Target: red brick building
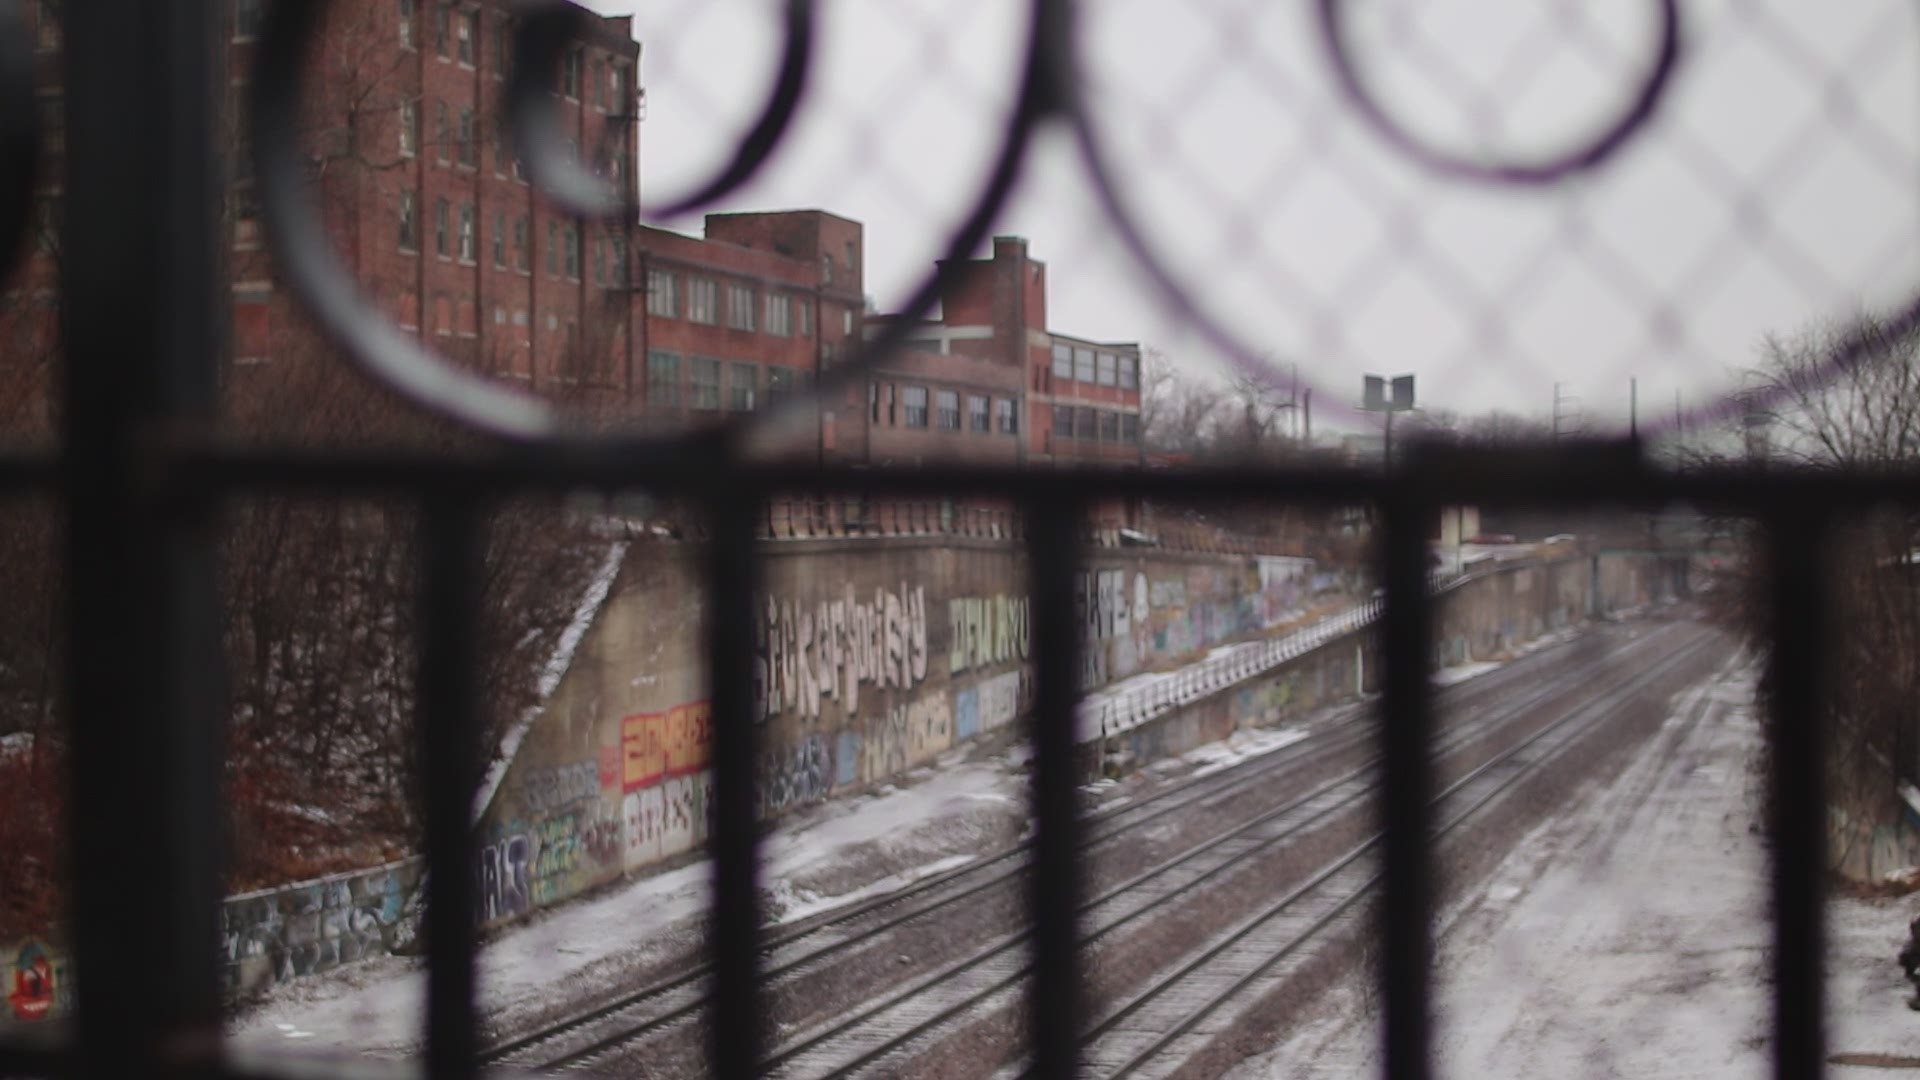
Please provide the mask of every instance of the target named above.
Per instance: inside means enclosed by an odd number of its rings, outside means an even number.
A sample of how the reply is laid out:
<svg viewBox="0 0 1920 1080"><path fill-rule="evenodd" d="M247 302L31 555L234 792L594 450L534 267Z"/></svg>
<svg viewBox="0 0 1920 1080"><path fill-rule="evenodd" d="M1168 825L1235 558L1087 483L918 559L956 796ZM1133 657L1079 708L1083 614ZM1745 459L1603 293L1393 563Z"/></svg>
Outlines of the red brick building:
<svg viewBox="0 0 1920 1080"><path fill-rule="evenodd" d="M623 417L668 427L760 408L812 381L882 320L866 310L862 224L818 210L708 214L702 238L635 224L595 227L559 210L531 186L499 125L510 57L511 5L505 0L338 0L328 6L304 82L312 198L339 257L373 306L449 360ZM915 328L909 347L774 438L781 447L819 459L883 465L954 459L1008 463L1138 459L1138 348L1063 337L1047 330L1045 268L1018 238L1000 237L989 259L941 263L941 313ZM326 371L336 363L276 275L264 244L241 118L266 0L228 0L232 198L233 381L240 401L264 398L251 389L303 385L276 378L283 362L309 358ZM593 17L562 63L551 109L584 160L637 203L640 50L628 18ZM56 305L60 34L37 4L43 116L56 157L43 197L42 253L14 281L0 319L11 353L52 352Z"/></svg>
<svg viewBox="0 0 1920 1080"><path fill-rule="evenodd" d="M940 315L912 328L907 351L882 363L870 378L864 431L844 444L845 455L878 464L940 458L1049 464L1095 461L1140 462L1140 350L1136 343L1100 343L1047 330L1045 264L1031 258L1024 238L995 237L991 258L940 263ZM893 318L879 315L868 320L870 335Z"/></svg>

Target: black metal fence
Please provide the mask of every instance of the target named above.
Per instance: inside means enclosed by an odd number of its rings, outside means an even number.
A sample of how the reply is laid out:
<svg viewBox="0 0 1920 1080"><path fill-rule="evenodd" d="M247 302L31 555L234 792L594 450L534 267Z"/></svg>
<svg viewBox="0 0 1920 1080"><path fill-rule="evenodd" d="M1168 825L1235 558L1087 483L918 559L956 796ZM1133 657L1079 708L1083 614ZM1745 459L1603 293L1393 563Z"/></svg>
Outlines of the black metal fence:
<svg viewBox="0 0 1920 1080"><path fill-rule="evenodd" d="M300 52L322 4L284 0L271 6L254 87L253 140L272 239L284 274L348 358L404 394L486 436L480 447L451 456L368 450L325 452L225 444L213 434L225 292L216 224L222 174L213 105L226 81L209 5L168 0L68 0L65 17L66 151L62 450L0 456L0 494L57 498L65 518L72 767L71 926L79 1007L70 1042L0 1045L0 1072L110 1077L237 1075L222 1055L222 1001L215 954L223 733L213 523L224 501L260 492L402 497L425 510L419 685L427 816L428 1075L474 1076L476 1039L470 796L480 770L471 753L478 551L490 506L521 493L641 490L699 507L708 521L709 653L715 721L712 1065L717 1076L752 1076L764 1049L757 972L761 959L752 790L759 730L749 717L753 538L767 502L792 493L910 498L991 495L1018 506L1032 573L1037 702L1033 731L1036 838L1030 899L1036 956L1028 1014L1037 1074L1072 1076L1082 1015L1074 914L1081 889L1071 727L1079 644L1071 590L1088 503L1111 496L1375 507L1384 584L1386 879L1380 926L1387 1074L1404 1079L1428 1074L1433 876L1429 847L1430 624L1425 538L1440 506L1657 505L1674 499L1756 519L1774 575L1772 664L1774 1055L1778 1076L1816 1076L1822 1069L1823 780L1818 709L1824 626L1819 550L1830 521L1857 508L1920 501L1920 478L1897 473L1803 476L1751 468L1661 469L1632 441L1563 444L1532 453L1456 451L1404 455L1391 471L1353 467L1034 471L936 466L904 473L791 467L749 461L740 428L683 437L574 437L554 409L442 366L362 309L301 198L293 126ZM1555 160L1510 164L1457 161L1401 132L1365 89L1345 38L1346 3L1320 0L1324 46L1359 117L1435 169L1498 183L1545 184L1601 165L1647 123L1678 61L1677 2L1656 3L1661 36L1643 88L1603 133ZM962 257L984 236L1038 130L1063 126L1099 161L1074 74L1073 8L1062 0L1036 0L1017 106L981 194L948 246ZM531 170L583 214L623 214L538 137L539 105L570 13L540 6L523 19L514 96ZM12 30L0 39L0 240L17 240L29 214L33 169L30 58ZM777 144L804 86L816 14L810 0L788 2L788 53L763 117L728 168L684 202L705 205L740 187ZM900 342L905 321L821 380L824 395ZM1094 172L1126 246L1150 256L1102 170ZM1181 285L1156 269L1168 298L1198 318ZM934 300L931 281L909 307L924 313Z"/></svg>

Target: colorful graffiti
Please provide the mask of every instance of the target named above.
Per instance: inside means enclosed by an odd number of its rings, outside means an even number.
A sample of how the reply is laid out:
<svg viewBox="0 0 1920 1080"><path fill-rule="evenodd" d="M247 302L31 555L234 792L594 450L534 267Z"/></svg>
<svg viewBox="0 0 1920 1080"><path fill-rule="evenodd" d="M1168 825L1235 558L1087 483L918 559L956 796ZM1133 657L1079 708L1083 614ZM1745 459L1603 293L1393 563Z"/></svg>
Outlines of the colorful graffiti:
<svg viewBox="0 0 1920 1080"><path fill-rule="evenodd" d="M790 712L818 718L823 697L838 702L847 715L856 715L862 683L877 689L905 689L919 684L927 677L928 651L925 588L908 588L904 581L897 592L877 588L870 603L862 602L849 584L842 598L808 603L767 601L766 618L757 623L755 671L756 716L767 718Z"/></svg>
<svg viewBox="0 0 1920 1080"><path fill-rule="evenodd" d="M958 673L988 665L1027 659L1029 652L1029 605L1027 597L1003 595L953 598L948 604L950 629L949 672Z"/></svg>
<svg viewBox="0 0 1920 1080"><path fill-rule="evenodd" d="M699 702L674 707L666 712L637 714L625 717L621 724L621 791L629 793L670 778L688 775L705 770L709 761L712 732L712 712L710 702Z"/></svg>
<svg viewBox="0 0 1920 1080"><path fill-rule="evenodd" d="M46 947L37 941L27 941L16 954L10 993L7 1000L14 1020L31 1023L43 1021L64 1010L59 1008L64 981L65 966L63 962L56 967L55 959Z"/></svg>

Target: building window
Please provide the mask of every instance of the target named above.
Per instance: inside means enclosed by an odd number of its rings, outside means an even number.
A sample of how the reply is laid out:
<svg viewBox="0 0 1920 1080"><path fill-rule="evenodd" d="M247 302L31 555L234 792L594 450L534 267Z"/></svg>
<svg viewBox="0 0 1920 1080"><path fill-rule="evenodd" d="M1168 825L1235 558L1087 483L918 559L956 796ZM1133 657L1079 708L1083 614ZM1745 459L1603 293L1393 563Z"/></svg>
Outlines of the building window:
<svg viewBox="0 0 1920 1080"><path fill-rule="evenodd" d="M729 284L728 291L727 327L734 329L750 331L755 330L754 319L754 291L748 286Z"/></svg>
<svg viewBox="0 0 1920 1080"><path fill-rule="evenodd" d="M596 108L604 111L606 104L606 82L602 76L602 66L599 59L595 58L590 62L588 82L592 89L593 103Z"/></svg>
<svg viewBox="0 0 1920 1080"><path fill-rule="evenodd" d="M1087 383L1094 383L1096 378L1095 353L1092 349L1074 348L1074 377L1076 381Z"/></svg>
<svg viewBox="0 0 1920 1080"><path fill-rule="evenodd" d="M926 428L928 424L928 390L924 387L911 386L901 389L905 426L912 428Z"/></svg>
<svg viewBox="0 0 1920 1080"><path fill-rule="evenodd" d="M776 404L793 392L795 384L794 373L790 368L770 364L767 368L767 399L770 404Z"/></svg>
<svg viewBox="0 0 1920 1080"><path fill-rule="evenodd" d="M461 204L459 214L459 259L464 262L473 262L476 255L476 231L475 208L470 204Z"/></svg>
<svg viewBox="0 0 1920 1080"><path fill-rule="evenodd" d="M988 397L975 395L968 395L968 426L970 431L983 433L990 432L991 428Z"/></svg>
<svg viewBox="0 0 1920 1080"><path fill-rule="evenodd" d="M1052 352L1052 374L1055 379L1067 380L1072 378L1072 361L1073 351L1070 345L1063 344L1054 344Z"/></svg>
<svg viewBox="0 0 1920 1080"><path fill-rule="evenodd" d="M475 39L477 35L477 12L463 12L457 22L457 55L460 63L470 67L475 64Z"/></svg>
<svg viewBox="0 0 1920 1080"><path fill-rule="evenodd" d="M1138 357L1127 355L1120 355L1118 359L1118 386L1127 389L1138 389L1138 369L1139 361Z"/></svg>
<svg viewBox="0 0 1920 1080"><path fill-rule="evenodd" d="M843 334L849 336L853 335L854 325L854 314L852 308L847 308L842 311Z"/></svg>
<svg viewBox="0 0 1920 1080"><path fill-rule="evenodd" d="M836 356L836 350L833 342L821 342L820 347L820 363L823 368L832 366Z"/></svg>
<svg viewBox="0 0 1920 1080"><path fill-rule="evenodd" d="M719 410L721 401L720 360L698 356L690 358L689 385L689 403L692 408L700 410Z"/></svg>
<svg viewBox="0 0 1920 1080"><path fill-rule="evenodd" d="M833 261L830 254L822 253L821 258L821 280L823 285L831 285L834 279L833 268Z"/></svg>
<svg viewBox="0 0 1920 1080"><path fill-rule="evenodd" d="M436 158L443 163L448 162L448 146L450 139L448 106L444 101L436 102Z"/></svg>
<svg viewBox="0 0 1920 1080"><path fill-rule="evenodd" d="M505 224L504 212L496 211L493 221L492 230L492 256L493 264L496 268L504 269L506 265Z"/></svg>
<svg viewBox="0 0 1920 1080"><path fill-rule="evenodd" d="M234 0L234 39L239 40L251 40L258 36L262 17L261 0ZM44 4L41 13L46 13Z"/></svg>
<svg viewBox="0 0 1920 1080"><path fill-rule="evenodd" d="M558 222L550 221L546 243L546 271L551 277L558 274L559 227Z"/></svg>
<svg viewBox="0 0 1920 1080"><path fill-rule="evenodd" d="M450 204L445 198L437 199L435 207L436 253L443 257L448 256L450 247L449 236Z"/></svg>
<svg viewBox="0 0 1920 1080"><path fill-rule="evenodd" d="M794 301L796 327L798 335L802 337L809 337L813 336L812 309L810 303L804 299L798 299Z"/></svg>
<svg viewBox="0 0 1920 1080"><path fill-rule="evenodd" d="M417 216L414 193L410 192L401 192L399 198L399 222L398 245L402 251L417 251L418 240L417 235Z"/></svg>
<svg viewBox="0 0 1920 1080"><path fill-rule="evenodd" d="M627 284L629 279L627 240L622 236L613 236L610 242L612 264L611 279L614 284L623 286Z"/></svg>
<svg viewBox="0 0 1920 1080"><path fill-rule="evenodd" d="M398 22L399 42L403 48L412 49L415 43L414 27L415 13L415 0L398 0Z"/></svg>
<svg viewBox="0 0 1920 1080"><path fill-rule="evenodd" d="M690 278L688 282L687 297L687 319L692 322L708 325L718 324L718 285L713 279L703 278Z"/></svg>
<svg viewBox="0 0 1920 1080"><path fill-rule="evenodd" d="M562 91L567 98L577 100L580 95L582 58L581 49L569 49L563 58L562 75Z"/></svg>
<svg viewBox="0 0 1920 1080"><path fill-rule="evenodd" d="M1119 414L1111 412L1101 412L1098 417L1099 437L1100 441L1110 443L1118 443L1120 439Z"/></svg>
<svg viewBox="0 0 1920 1080"><path fill-rule="evenodd" d="M529 271L529 224L526 215L517 216L513 228L514 261L516 269L522 272Z"/></svg>
<svg viewBox="0 0 1920 1080"><path fill-rule="evenodd" d="M1097 439L1098 433L1095 410L1088 407L1079 407L1075 420L1075 429L1080 439L1087 441L1093 441Z"/></svg>
<svg viewBox="0 0 1920 1080"><path fill-rule="evenodd" d="M1114 354L1102 352L1097 355L1097 385L1112 386L1116 384L1116 367Z"/></svg>
<svg viewBox="0 0 1920 1080"><path fill-rule="evenodd" d="M998 431L1004 434L1018 434L1018 421L1014 401L1010 399L995 399L993 405Z"/></svg>
<svg viewBox="0 0 1920 1080"><path fill-rule="evenodd" d="M417 151L418 118L417 103L410 100L402 103L399 108L399 128L398 132L399 152L403 157L413 157Z"/></svg>
<svg viewBox="0 0 1920 1080"><path fill-rule="evenodd" d="M1074 437L1074 409L1070 406L1063 406L1055 405L1052 410L1053 432L1055 439L1069 439Z"/></svg>
<svg viewBox="0 0 1920 1080"><path fill-rule="evenodd" d="M503 76L509 71L511 60L512 23L509 16L501 15L496 20L496 28L494 36L495 66L496 74Z"/></svg>
<svg viewBox="0 0 1920 1080"><path fill-rule="evenodd" d="M477 144L474 115L471 109L464 108L460 110L458 126L458 160L462 165L473 167L477 165Z"/></svg>
<svg viewBox="0 0 1920 1080"><path fill-rule="evenodd" d="M1128 445L1137 445L1139 441L1139 415L1131 413L1121 414L1121 441Z"/></svg>
<svg viewBox="0 0 1920 1080"><path fill-rule="evenodd" d="M791 335L791 302L789 297L783 294L769 293L766 298L765 332L772 335L784 337Z"/></svg>
<svg viewBox="0 0 1920 1080"><path fill-rule="evenodd" d="M566 278L579 280L581 255L580 246L580 231L576 224L568 224L564 230L564 258Z"/></svg>
<svg viewBox="0 0 1920 1080"><path fill-rule="evenodd" d="M757 406L758 383L758 365L748 362L734 362L729 365L728 386L728 407L731 411L740 412L753 411Z"/></svg>
<svg viewBox="0 0 1920 1080"><path fill-rule="evenodd" d="M610 86L611 107L618 115L627 115L630 96L627 87L627 67L623 64L615 63L610 65L608 74Z"/></svg>
<svg viewBox="0 0 1920 1080"><path fill-rule="evenodd" d="M854 241L850 240L845 243L845 264L850 275L855 273L858 261L857 254L857 246Z"/></svg>
<svg viewBox="0 0 1920 1080"><path fill-rule="evenodd" d="M678 317L677 276L671 272L660 270L649 270L647 278L648 284L647 310L650 315L672 318Z"/></svg>
<svg viewBox="0 0 1920 1080"><path fill-rule="evenodd" d="M960 429L960 415L958 395L955 391L942 390L935 393L936 410L938 429L956 431Z"/></svg>
<svg viewBox="0 0 1920 1080"><path fill-rule="evenodd" d="M435 21L436 51L441 58L448 58L451 26L451 4L443 3L436 4Z"/></svg>
<svg viewBox="0 0 1920 1080"><path fill-rule="evenodd" d="M651 351L647 358L647 403L656 407L677 407L679 403L679 357L673 353L661 351Z"/></svg>

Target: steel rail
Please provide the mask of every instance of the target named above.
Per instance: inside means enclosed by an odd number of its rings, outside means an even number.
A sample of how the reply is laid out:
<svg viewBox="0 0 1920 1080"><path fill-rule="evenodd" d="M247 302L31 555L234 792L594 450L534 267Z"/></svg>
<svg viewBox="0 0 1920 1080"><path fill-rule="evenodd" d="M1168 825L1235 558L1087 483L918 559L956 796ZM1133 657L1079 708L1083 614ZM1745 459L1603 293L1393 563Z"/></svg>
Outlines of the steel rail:
<svg viewBox="0 0 1920 1080"><path fill-rule="evenodd" d="M1479 810L1573 744L1580 737L1617 714L1618 707L1720 642L1713 634L1703 633L1694 641L1643 670L1605 696L1562 717L1448 785L1431 803L1438 809L1445 803L1451 816L1435 830L1433 841L1452 832ZM1155 1002L1171 1000L1176 990L1198 971L1214 966L1277 919L1333 883L1381 844L1384 834L1376 833L1306 882L1119 1007L1083 1035L1083 1045L1088 1047ZM1156 1036L1106 1076L1119 1077L1135 1073L1236 995L1331 926L1378 885L1383 872L1375 869L1359 881L1327 911L1271 952L1263 952L1253 968L1235 978L1223 989L1205 996L1199 1007L1182 1010L1183 1017L1169 1026L1155 1025ZM1465 807L1456 811L1450 806L1477 784L1492 779L1489 790L1475 793ZM1516 763L1519 767L1501 775L1494 771ZM1524 754L1540 749L1540 756L1529 760Z"/></svg>
<svg viewBox="0 0 1920 1080"><path fill-rule="evenodd" d="M1250 759L1213 774L1091 816L1085 851L1128 835L1149 824L1201 804L1217 805L1292 773L1309 769L1374 741L1372 725L1352 729L1346 725L1365 705L1339 707L1307 740ZM775 979L864 944L905 923L924 918L1022 876L1032 843L1030 837L974 863L918 881L908 888L840 909L823 920L768 937L764 943L771 953L829 934L887 908L905 908L852 936L838 936L788 959L774 959L763 975ZM707 977L708 967L701 965L483 1052L484 1062L508 1062L528 1050L554 1042L585 1026L669 996L690 993L695 996L660 1013L637 1021L581 1050L535 1063L553 1066L637 1040L696 1013L706 1000L695 988ZM1522 658L1490 680L1464 683L1442 690L1443 699L1464 698L1458 705L1504 693L1507 683L1524 680L1534 666L1549 663L1557 650L1546 650ZM1534 692L1533 703L1554 692L1551 688Z"/></svg>
<svg viewBox="0 0 1920 1080"><path fill-rule="evenodd" d="M1143 906L1082 935L1077 944L1083 949L1142 916L1165 908L1209 879L1248 862L1361 798L1377 784L1377 756L1331 783L1232 832L1207 841L1085 902L1079 910L1086 914L1177 870L1200 855L1224 848L1244 832L1275 823L1297 813L1305 816L1248 850L1233 853L1229 861L1155 898ZM907 1002L966 971L981 969L1006 957L1032 935L1031 927L999 937L968 957L949 964L786 1045L761 1064L764 1070L775 1069L831 1039L844 1038L853 1027ZM1017 963L998 974L989 985L973 989L958 1000L923 1017L825 1073L836 1077L856 1074L891 1053L1017 984L1027 972L1026 964ZM1520 702L1510 703L1452 729L1441 753L1450 753L1495 734L1548 701L1578 692L1588 684L1587 672L1573 672ZM1608 661L1624 664L1631 655L1650 645L1652 639L1638 639L1624 644ZM1333 804L1308 811L1304 808L1329 795L1336 796Z"/></svg>

